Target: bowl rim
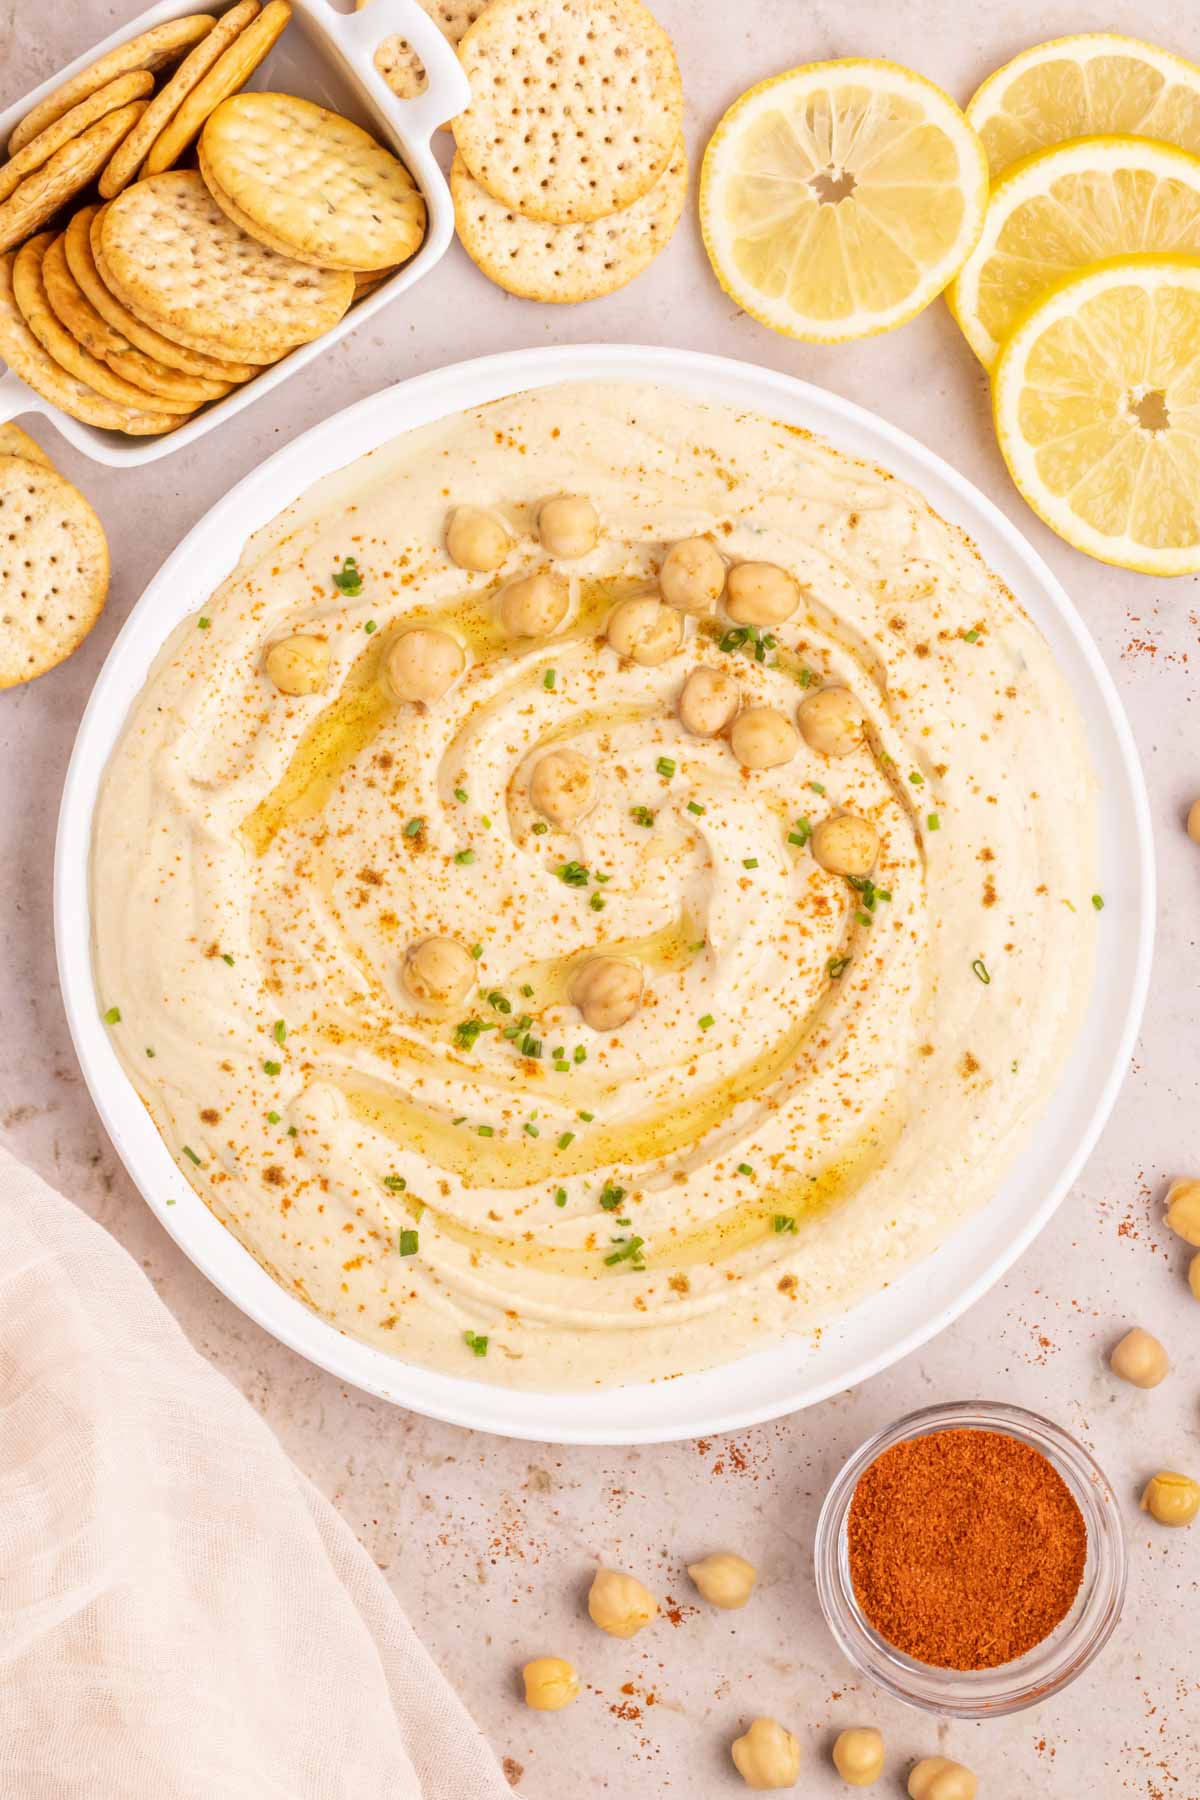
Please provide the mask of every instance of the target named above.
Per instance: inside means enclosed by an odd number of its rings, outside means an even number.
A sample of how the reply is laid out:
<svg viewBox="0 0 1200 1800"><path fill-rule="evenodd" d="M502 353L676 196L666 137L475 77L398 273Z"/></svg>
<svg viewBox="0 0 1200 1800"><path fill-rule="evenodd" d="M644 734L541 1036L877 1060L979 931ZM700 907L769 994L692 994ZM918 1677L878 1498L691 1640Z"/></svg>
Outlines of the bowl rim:
<svg viewBox="0 0 1200 1800"><path fill-rule="evenodd" d="M873 1433L848 1457L830 1485L820 1511L814 1537L813 1558L819 1604L836 1645L858 1671L897 1700L917 1710L976 1721L999 1717L1042 1703L1077 1679L1101 1653L1120 1621L1128 1580L1128 1549L1118 1496L1104 1471L1089 1449L1055 1421L1013 1402L981 1400L936 1403L910 1412ZM1087 1527L1087 1561L1080 1591L1065 1619L1023 1657L991 1669L964 1671L923 1664L888 1642L870 1623L858 1603L848 1566L847 1527L852 1498L865 1471L889 1448L920 1437L951 1430L982 1430L1008 1436L1039 1451L1066 1482ZM1054 1658L1051 1670L1034 1669L1030 1661L1045 1652Z"/></svg>
<svg viewBox="0 0 1200 1800"><path fill-rule="evenodd" d="M444 367L378 391L295 438L234 486L184 537L131 612L108 655L81 721L63 792L55 860L54 918L61 990L75 1048L93 1100L125 1167L169 1234L224 1294L274 1336L337 1377L397 1404L466 1427L538 1442L613 1444L663 1442L731 1431L793 1412L853 1386L907 1355L958 1317L1007 1270L1060 1204L1108 1117L1133 1046L1147 993L1154 932L1154 868L1147 797L1134 743L1113 682L1059 582L1003 513L939 456L863 407L789 376L729 358L657 346L583 345L513 351ZM1079 684L1074 694L1103 758L1101 790L1110 828L1099 834L1107 903L1098 923L1104 945L1089 1005L1102 1010L1099 1028L1080 1032L1053 1106L1070 1111L1069 1145L1028 1170L1020 1158L992 1202L892 1286L823 1327L819 1340L798 1336L709 1371L669 1382L550 1394L507 1389L420 1368L342 1334L279 1287L206 1208L167 1153L108 1041L92 978L89 901L91 820L104 767L154 657L176 621L199 607L235 564L243 541L316 481L415 426L524 390L587 379L673 387L707 402L735 404L803 426L853 457L880 462L970 535L987 562L1014 591Z"/></svg>

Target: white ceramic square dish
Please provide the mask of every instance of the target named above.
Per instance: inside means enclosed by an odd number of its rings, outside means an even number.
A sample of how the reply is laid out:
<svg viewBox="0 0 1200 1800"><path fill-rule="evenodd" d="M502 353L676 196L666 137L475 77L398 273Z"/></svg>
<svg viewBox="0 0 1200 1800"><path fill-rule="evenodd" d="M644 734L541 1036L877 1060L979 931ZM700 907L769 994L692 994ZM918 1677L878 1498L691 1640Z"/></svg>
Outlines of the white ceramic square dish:
<svg viewBox="0 0 1200 1800"><path fill-rule="evenodd" d="M586 346L521 351L457 365L390 387L331 418L285 447L232 490L184 539L137 604L108 657L81 725L65 786L57 843L55 923L62 992L77 1052L94 1100L128 1170L165 1228L219 1288L265 1329L338 1377L402 1405L467 1426L537 1440L611 1443L660 1441L728 1430L801 1408L857 1383L916 1348L961 1314L1001 1276L1047 1221L1077 1175L1108 1115L1134 1041L1148 982L1154 927L1154 872L1145 785L1116 691L1078 615L1052 573L997 508L933 453L865 410L789 377L730 360L657 347ZM510 394L568 380L633 381L749 409L821 435L849 455L877 462L917 488L942 516L964 529L1043 632L1077 703L1098 780L1098 884L1105 898L1095 979L1084 1024L1036 1133L989 1206L899 1280L825 1327L700 1375L591 1393L518 1393L424 1370L343 1335L277 1284L217 1220L177 1167L115 1056L93 981L89 878L92 820L105 766L162 643L183 617L198 610L234 567L245 539L321 478L410 429Z"/></svg>
<svg viewBox="0 0 1200 1800"><path fill-rule="evenodd" d="M452 242L455 214L448 186L429 145L433 131L469 103L469 87L455 51L417 0L375 0L361 12L341 13L327 0L291 0L293 21L247 86L292 92L346 114L371 131L402 158L424 196L428 215L426 236L419 250L401 269L352 306L336 326L203 411L178 430L157 438L132 438L74 420L32 390L10 370L0 376L0 423L33 412L43 413L74 446L95 461L118 467L134 467L172 454L251 405L384 308L434 268ZM0 142L5 142L19 120L55 87L118 45L156 25L206 9L205 0L160 0L0 114ZM394 34L407 37L423 60L429 81L425 91L412 100L399 100L374 66L374 52L383 39Z"/></svg>

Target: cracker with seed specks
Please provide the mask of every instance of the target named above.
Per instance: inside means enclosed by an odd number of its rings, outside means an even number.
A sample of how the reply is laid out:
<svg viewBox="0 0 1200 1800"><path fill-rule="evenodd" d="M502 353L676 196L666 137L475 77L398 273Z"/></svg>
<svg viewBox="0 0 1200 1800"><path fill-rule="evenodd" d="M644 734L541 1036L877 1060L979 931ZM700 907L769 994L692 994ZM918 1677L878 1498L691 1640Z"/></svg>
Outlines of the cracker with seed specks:
<svg viewBox="0 0 1200 1800"><path fill-rule="evenodd" d="M104 531L93 509L73 485L54 469L24 457L0 454L0 689L31 680L65 659L87 635L103 608L109 585L109 555Z"/></svg>
<svg viewBox="0 0 1200 1800"><path fill-rule="evenodd" d="M159 364L206 380L238 382L251 379L260 371L260 365L212 358L177 343L143 323L123 305L104 284L93 255L91 233L102 209L92 205L75 213L64 235L64 248L69 269L88 301L105 322L134 345L136 349Z"/></svg>
<svg viewBox="0 0 1200 1800"><path fill-rule="evenodd" d="M12 423L0 424L0 456L22 457L33 461L48 469L54 467L50 458L42 448L19 427Z"/></svg>
<svg viewBox="0 0 1200 1800"><path fill-rule="evenodd" d="M50 243L42 259L41 276L47 300L63 327L86 350L149 397L142 404L153 404L156 396L166 410L193 408L231 392L234 382L209 380L173 369L144 354L100 315L76 283L67 262L63 234Z"/></svg>
<svg viewBox="0 0 1200 1800"><path fill-rule="evenodd" d="M514 295L543 302L576 303L597 298L621 288L643 271L670 239L686 202L688 174L686 152L681 139L664 174L648 193L625 210L596 221L572 225L553 225L523 217L489 195L471 176L460 156L456 157L450 174L458 234L471 259L490 280Z"/></svg>
<svg viewBox="0 0 1200 1800"><path fill-rule="evenodd" d="M639 0L493 0L461 40L458 51L471 85L472 104L451 122L458 149L472 177L504 205L531 218L561 224L588 222L628 207L648 192L666 168L682 131L682 88L671 40Z"/></svg>
<svg viewBox="0 0 1200 1800"><path fill-rule="evenodd" d="M286 0L269 0L261 13L242 29L189 94L148 151L143 169L147 176L175 167L214 110L243 85L269 52L291 18L291 9Z"/></svg>
<svg viewBox="0 0 1200 1800"><path fill-rule="evenodd" d="M8 147L10 156L14 156L40 133L79 103L121 75L134 70L154 71L181 56L213 28L215 21L212 15L198 14L163 23L126 41L54 90L22 119L11 135Z"/></svg>
<svg viewBox="0 0 1200 1800"><path fill-rule="evenodd" d="M67 371L48 354L30 330L16 302L13 290L13 254L0 254L0 356L29 387L73 418L99 427L121 431L129 435L152 435L173 429L182 422L179 415L148 409L135 411L101 395Z"/></svg>
<svg viewBox="0 0 1200 1800"><path fill-rule="evenodd" d="M425 225L425 205L403 163L356 124L310 101L283 93L244 93L227 100L207 121L199 145L200 170L218 203L232 202L234 221L272 249L317 267L365 271L407 261L422 241Z"/></svg>
<svg viewBox="0 0 1200 1800"><path fill-rule="evenodd" d="M261 10L260 0L241 0L221 16L216 25L191 51L150 102L146 111L104 169L98 183L101 196L109 200L134 178L152 145L175 116L184 102L242 30L258 16Z"/></svg>
<svg viewBox="0 0 1200 1800"><path fill-rule="evenodd" d="M135 100L146 98L153 90L153 76L145 71L136 71L120 77L73 108L27 144L18 154L0 167L0 200L6 200L27 176L43 166L52 155L102 117Z"/></svg>
<svg viewBox="0 0 1200 1800"><path fill-rule="evenodd" d="M20 244L54 216L63 205L89 184L144 110L146 102L136 100L100 118L77 137L67 142L40 168L26 178L0 207L0 252Z"/></svg>
<svg viewBox="0 0 1200 1800"><path fill-rule="evenodd" d="M421 58L406 38L392 35L383 39L375 49L374 64L392 90L402 99L413 98L427 87L427 75ZM451 44L456 46L483 10L488 0L417 0L423 9L434 21ZM356 0L357 8L361 10L372 0Z"/></svg>
<svg viewBox="0 0 1200 1800"><path fill-rule="evenodd" d="M151 403L148 395L134 384L128 382L83 347L61 323L50 304L42 276L42 264L46 252L54 240L54 233L43 233L29 240L15 256L13 268L13 285L16 302L30 329L46 351L62 368L100 394L136 410ZM154 409L174 413L186 413L194 409L194 402L159 400Z"/></svg>
<svg viewBox="0 0 1200 1800"><path fill-rule="evenodd" d="M353 298L354 278L350 271L319 269L276 253L239 229L218 206L197 171L172 171L138 181L110 202L98 219L99 248L93 235L93 250L102 279L127 307L161 333L205 352L262 361L282 355L299 343L310 341L337 323Z"/></svg>

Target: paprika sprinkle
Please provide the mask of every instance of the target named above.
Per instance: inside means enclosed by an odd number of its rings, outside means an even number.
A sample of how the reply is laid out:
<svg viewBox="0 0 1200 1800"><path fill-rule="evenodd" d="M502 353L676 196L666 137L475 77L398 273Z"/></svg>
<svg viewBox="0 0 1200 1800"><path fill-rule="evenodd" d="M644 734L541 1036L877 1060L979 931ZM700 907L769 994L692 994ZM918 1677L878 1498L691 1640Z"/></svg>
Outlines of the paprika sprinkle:
<svg viewBox="0 0 1200 1800"><path fill-rule="evenodd" d="M847 1525L850 1575L859 1606L877 1632L897 1649L927 1665L965 1671L998 1667L1023 1655L1047 1637L1069 1612L1083 1578L1088 1532L1079 1507L1062 1477L1039 1451L1002 1432L979 1429L948 1429L901 1441L882 1453L863 1473L852 1496Z"/></svg>

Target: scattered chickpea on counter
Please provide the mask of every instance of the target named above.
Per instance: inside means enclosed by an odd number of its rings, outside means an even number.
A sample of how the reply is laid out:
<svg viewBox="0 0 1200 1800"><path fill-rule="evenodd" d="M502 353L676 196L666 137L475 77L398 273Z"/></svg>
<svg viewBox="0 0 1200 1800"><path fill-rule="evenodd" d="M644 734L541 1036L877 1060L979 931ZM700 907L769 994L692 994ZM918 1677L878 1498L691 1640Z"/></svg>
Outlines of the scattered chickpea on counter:
<svg viewBox="0 0 1200 1800"><path fill-rule="evenodd" d="M572 1703L580 1693L580 1681L576 1670L568 1661L556 1657L540 1657L525 1665L522 1671L525 1703L531 1710L546 1711L559 1711Z"/></svg>
<svg viewBox="0 0 1200 1800"><path fill-rule="evenodd" d="M1185 1179L1173 1180L1166 1196L1166 1222L1169 1228L1191 1246L1200 1248L1200 1179Z"/></svg>
<svg viewBox="0 0 1200 1800"><path fill-rule="evenodd" d="M1113 1349L1110 1359L1110 1368L1119 1378L1139 1388L1149 1389L1158 1386L1169 1372L1170 1365L1167 1353L1159 1340L1141 1328L1134 1328L1127 1333Z"/></svg>
<svg viewBox="0 0 1200 1800"><path fill-rule="evenodd" d="M1191 1259L1188 1272L1188 1279L1190 1290L1194 1298L1200 1301L1200 1251Z"/></svg>
<svg viewBox="0 0 1200 1800"><path fill-rule="evenodd" d="M715 1552L697 1562L687 1565L688 1574L705 1600L719 1608L729 1610L741 1608L748 1602L757 1581L757 1568L735 1552Z"/></svg>
<svg viewBox="0 0 1200 1800"><path fill-rule="evenodd" d="M1161 1524L1172 1527L1186 1526L1194 1521L1200 1511L1200 1483L1185 1475L1172 1471L1159 1471L1147 1483L1140 1502L1141 1508Z"/></svg>
<svg viewBox="0 0 1200 1800"><path fill-rule="evenodd" d="M800 1746L795 1736L773 1719L761 1717L754 1720L745 1734L734 1741L731 1747L731 1758L747 1786L755 1790L775 1790L793 1787L798 1779L800 1763Z"/></svg>
<svg viewBox="0 0 1200 1800"><path fill-rule="evenodd" d="M641 1582L626 1573L602 1567L595 1575L588 1596L588 1612L594 1624L610 1635L621 1638L631 1638L657 1617L659 1610L658 1603Z"/></svg>
<svg viewBox="0 0 1200 1800"><path fill-rule="evenodd" d="M978 1793L978 1780L972 1771L962 1764L940 1756L921 1759L909 1773L907 1789L910 1800L975 1800Z"/></svg>
<svg viewBox="0 0 1200 1800"><path fill-rule="evenodd" d="M882 1735L877 1728L857 1727L846 1729L840 1733L832 1748L832 1760L838 1773L847 1785L861 1788L873 1785L879 1779L884 1767L884 1743Z"/></svg>
<svg viewBox="0 0 1200 1800"><path fill-rule="evenodd" d="M1194 843L1200 844L1200 796L1191 803L1187 816L1186 827L1188 835Z"/></svg>

